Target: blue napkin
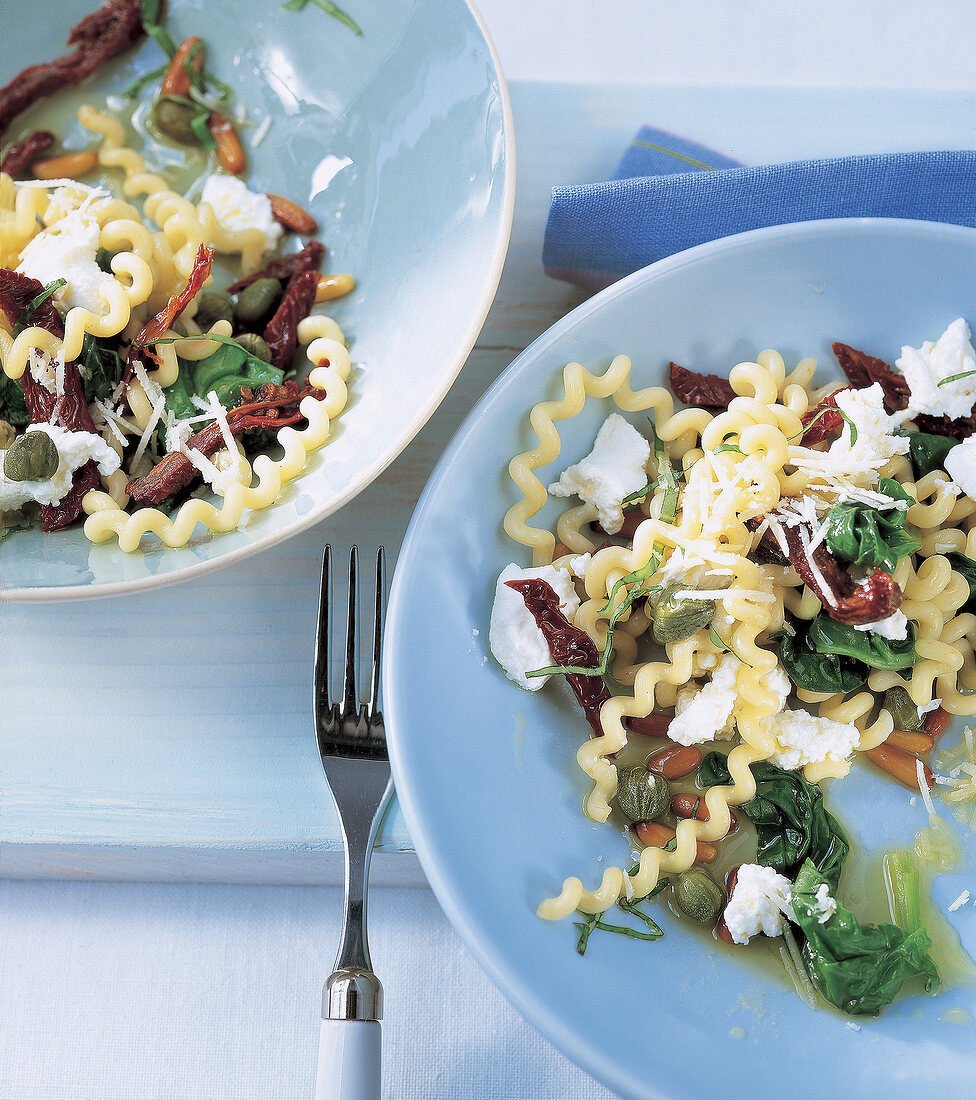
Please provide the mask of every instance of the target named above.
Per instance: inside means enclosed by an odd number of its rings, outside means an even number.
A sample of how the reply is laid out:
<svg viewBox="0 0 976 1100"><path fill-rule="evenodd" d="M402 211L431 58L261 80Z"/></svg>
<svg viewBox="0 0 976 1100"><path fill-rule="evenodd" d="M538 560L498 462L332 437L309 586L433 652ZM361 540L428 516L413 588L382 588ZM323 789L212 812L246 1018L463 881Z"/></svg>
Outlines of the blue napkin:
<svg viewBox="0 0 976 1100"><path fill-rule="evenodd" d="M646 125L627 149L610 181L595 184L553 188L542 259L548 275L597 290L656 260L704 242L754 228L799 221L839 217L885 217L918 219L976 226L976 150L873 155L801 161L750 168L711 149Z"/></svg>

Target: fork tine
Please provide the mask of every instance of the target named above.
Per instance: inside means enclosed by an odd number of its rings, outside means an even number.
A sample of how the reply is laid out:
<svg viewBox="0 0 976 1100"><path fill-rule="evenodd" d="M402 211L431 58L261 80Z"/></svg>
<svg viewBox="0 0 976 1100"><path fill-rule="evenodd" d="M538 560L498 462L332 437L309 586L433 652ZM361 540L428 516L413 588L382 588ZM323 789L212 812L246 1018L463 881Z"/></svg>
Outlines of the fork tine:
<svg viewBox="0 0 976 1100"><path fill-rule="evenodd" d="M359 558L357 545L352 545L350 553L346 636L342 712L344 716L355 716L360 709L358 685L358 619L359 611L358 568Z"/></svg>
<svg viewBox="0 0 976 1100"><path fill-rule="evenodd" d="M385 606L385 552L381 545L377 551L376 564L372 662L367 716L373 717L377 712L379 696L380 672Z"/></svg>
<svg viewBox="0 0 976 1100"><path fill-rule="evenodd" d="M324 549L314 659L314 715L317 729L321 728L323 712L332 706L331 681L331 611L332 589L332 562L331 547L328 543Z"/></svg>

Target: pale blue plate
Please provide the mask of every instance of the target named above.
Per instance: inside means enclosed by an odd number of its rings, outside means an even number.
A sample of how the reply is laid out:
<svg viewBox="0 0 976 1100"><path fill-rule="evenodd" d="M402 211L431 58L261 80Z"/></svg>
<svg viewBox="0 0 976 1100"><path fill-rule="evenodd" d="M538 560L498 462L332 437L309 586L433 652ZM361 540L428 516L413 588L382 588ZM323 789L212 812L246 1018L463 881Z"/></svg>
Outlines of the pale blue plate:
<svg viewBox="0 0 976 1100"><path fill-rule="evenodd" d="M892 360L902 345L936 337L957 315L976 321L976 231L920 222L842 220L761 230L696 248L640 271L583 304L536 341L488 391L456 436L425 490L402 548L392 592L386 650L386 710L398 796L423 866L446 913L503 992L556 1045L609 1087L632 1097L971 1097L976 1074L976 1028L940 1019L951 1007L976 1012L973 987L900 1000L879 1020L861 1019L855 1031L837 1014L810 1011L774 974L752 968L664 913L665 940L650 944L598 933L581 959L571 922L545 923L534 916L535 905L574 873L594 887L607 860L627 860L630 845L610 826L593 826L579 812L585 785L574 755L586 728L572 699L552 685L532 696L508 682L486 649L494 578L509 560L528 565L527 552L504 537L500 519L517 495L505 469L511 456L535 443L526 419L531 404L560 392L560 368L572 359L598 370L620 351L634 359L634 387L659 382L670 358L699 370L719 372L767 347L777 347L788 361L816 354L830 373L830 342L839 339ZM863 849L905 845L926 822L921 802L865 765L856 765L851 776L830 788L829 801ZM565 447L553 473L585 454L607 409L598 404L560 428ZM942 911L967 887L976 896L976 836L966 836L967 868L935 880L934 901ZM971 904L948 916L971 954L976 954L976 908Z"/></svg>
<svg viewBox="0 0 976 1100"><path fill-rule="evenodd" d="M509 239L514 199L514 146L507 92L480 17L462 0L343 0L342 5L363 29L359 37L310 2L303 11L285 11L280 0L238 0L231 5L191 0L171 0L165 25L176 42L193 33L206 41L208 67L228 83L256 122L270 114L272 125L251 156L250 187L292 197L315 215L328 251L326 270L354 274L358 289L330 309L347 335L354 364L349 402L330 441L272 509L254 515L246 531L197 538L188 548L125 556L112 544L92 548L79 529L52 535L21 531L0 543L0 599L52 599L114 594L195 575L276 543L326 517L361 491L399 454L435 410L460 370L482 326L496 289ZM24 65L62 55L69 28L97 5L74 0L39 5L33 0L9 0L5 7L0 84L4 84ZM99 105L165 59L155 42L148 41L110 63L81 89L66 90L16 121L10 137L29 127L50 127L72 147L87 147L92 141L73 119L76 106L85 100Z"/></svg>

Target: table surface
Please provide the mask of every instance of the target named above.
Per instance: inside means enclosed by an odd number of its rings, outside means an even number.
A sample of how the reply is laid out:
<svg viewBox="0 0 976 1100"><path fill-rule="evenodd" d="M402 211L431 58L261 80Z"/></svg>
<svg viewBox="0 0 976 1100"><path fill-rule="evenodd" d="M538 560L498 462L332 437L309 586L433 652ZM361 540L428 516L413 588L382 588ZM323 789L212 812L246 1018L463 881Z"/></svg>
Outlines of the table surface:
<svg viewBox="0 0 976 1100"><path fill-rule="evenodd" d="M971 47L976 16L968 0L938 0L911 18L879 0L826 0L807 14L762 0L697 0L649 8L642 0L611 0L601 6L570 0L486 0L480 6L510 82L518 152L518 187L511 249L496 301L475 350L442 407L402 457L354 503L321 525L272 552L177 589L94 603L0 606L4 661L0 673L0 877L90 880L0 884L6 948L0 958L0 1095L5 1100L147 1097L265 1097L309 1094L314 1057L318 987L330 967L338 928L339 890L295 885L337 882L339 843L335 817L311 741L309 703L314 596L321 546L385 543L394 560L415 500L442 449L479 395L524 346L584 297L581 291L544 277L539 259L550 185L602 179L643 121L686 134L750 164L810 155L972 146L976 123ZM425 891L387 889L374 895L373 954L389 990L386 1095L397 1097L609 1097L529 1029L490 986ZM395 809L382 829L375 880L392 884L423 881ZM144 662L129 638L166 641L186 603L214 627L190 639L179 655ZM255 612L246 593L271 583L277 596L272 620ZM97 883L92 878L176 880L183 885ZM429 1004L431 965L446 978Z"/></svg>

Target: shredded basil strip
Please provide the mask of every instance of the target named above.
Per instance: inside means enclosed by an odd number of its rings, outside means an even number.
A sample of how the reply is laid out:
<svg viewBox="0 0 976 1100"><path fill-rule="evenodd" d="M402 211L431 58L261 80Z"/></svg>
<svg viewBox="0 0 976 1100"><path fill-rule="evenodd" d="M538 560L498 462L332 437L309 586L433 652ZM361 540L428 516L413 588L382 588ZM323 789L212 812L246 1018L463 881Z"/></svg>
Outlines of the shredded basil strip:
<svg viewBox="0 0 976 1100"><path fill-rule="evenodd" d="M29 325L30 318L39 307L68 283L64 278L59 278L44 286L43 290L23 309L14 326L12 334L15 337Z"/></svg>
<svg viewBox="0 0 976 1100"><path fill-rule="evenodd" d="M174 56L178 47L171 37L159 23L159 17L162 5L162 0L142 0L141 17L144 30L163 50L170 59Z"/></svg>
<svg viewBox="0 0 976 1100"><path fill-rule="evenodd" d="M350 15L329 0L312 0L316 5L324 12L344 25L354 33L362 36L362 30ZM306 6L309 0L289 0L289 2L283 5L283 10L292 11L302 11Z"/></svg>
<svg viewBox="0 0 976 1100"><path fill-rule="evenodd" d="M217 146L216 142L207 125L209 116L209 112L202 110L190 118L189 125L200 144L209 151L215 150Z"/></svg>
<svg viewBox="0 0 976 1100"><path fill-rule="evenodd" d="M858 436L857 428L851 418L841 410L838 410L841 416L850 429L851 437L851 446L853 447L856 443Z"/></svg>
<svg viewBox="0 0 976 1100"><path fill-rule="evenodd" d="M976 375L976 371L968 371L949 376L936 383L940 387L952 382L960 380Z"/></svg>
<svg viewBox="0 0 976 1100"><path fill-rule="evenodd" d="M159 67L143 75L126 88L122 93L123 97L131 99L138 96L148 87L164 76L168 68L168 64L164 64Z"/></svg>

